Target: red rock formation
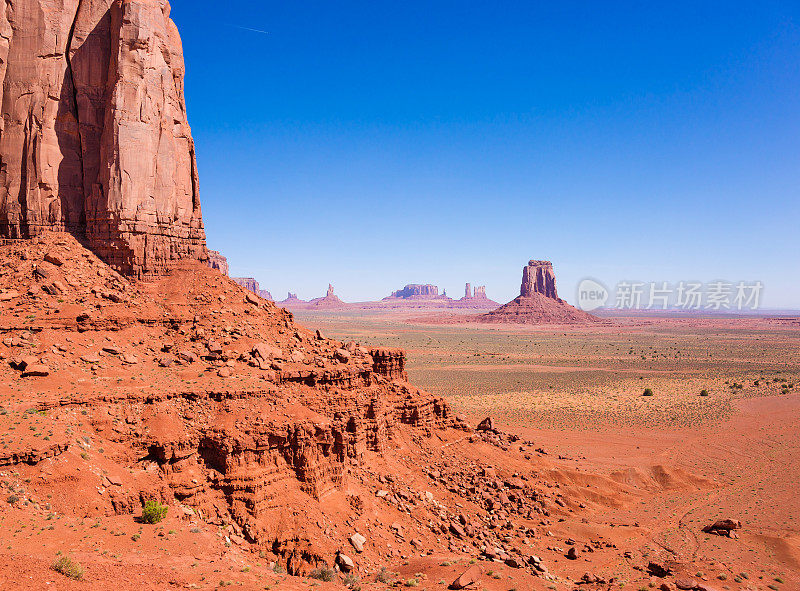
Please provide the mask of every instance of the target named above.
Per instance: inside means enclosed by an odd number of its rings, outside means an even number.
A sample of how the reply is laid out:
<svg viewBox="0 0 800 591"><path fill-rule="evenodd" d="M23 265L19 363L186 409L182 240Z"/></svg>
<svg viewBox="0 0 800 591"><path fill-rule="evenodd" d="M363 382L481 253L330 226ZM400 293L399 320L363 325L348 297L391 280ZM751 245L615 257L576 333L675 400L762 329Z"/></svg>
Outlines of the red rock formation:
<svg viewBox="0 0 800 591"><path fill-rule="evenodd" d="M430 284L409 284L402 289L394 292L387 298L383 299L398 298L430 297L439 297L438 287Z"/></svg>
<svg viewBox="0 0 800 591"><path fill-rule="evenodd" d="M346 307L346 305L342 300L335 295L333 286L329 284L325 297L312 299L308 304L308 308L327 308L329 309Z"/></svg>
<svg viewBox="0 0 800 591"><path fill-rule="evenodd" d="M486 293L485 286L477 286L473 289L470 283L465 283L465 295L463 300L478 299L488 299Z"/></svg>
<svg viewBox="0 0 800 591"><path fill-rule="evenodd" d="M577 324L599 322L598 318L568 304L557 295L555 274L551 262L532 260L524 267L520 296L495 310L476 318L477 322L524 324Z"/></svg>
<svg viewBox="0 0 800 591"><path fill-rule="evenodd" d="M183 89L184 67L180 39L174 23L169 19L169 3L152 0L67 0L55 3L44 0L29 0L0 7L0 73L4 124L0 136L0 237L26 238L48 230L68 230L85 238L93 250L120 272L134 275L163 272L176 258L206 258L205 239L200 208L194 146L187 120Z"/></svg>
<svg viewBox="0 0 800 591"><path fill-rule="evenodd" d="M260 295L260 287L258 282L255 278L249 277L232 277L231 279L249 291L257 295Z"/></svg>
<svg viewBox="0 0 800 591"><path fill-rule="evenodd" d="M407 374L405 370L405 353L402 349L381 348L371 349L370 353L373 359L373 370L376 374L381 375L390 379L408 380Z"/></svg>
<svg viewBox="0 0 800 591"><path fill-rule="evenodd" d="M296 293L288 292L287 294L287 298L277 303L280 307L289 307L297 305L301 306L309 303L304 300L299 299Z"/></svg>
<svg viewBox="0 0 800 591"><path fill-rule="evenodd" d="M523 274L520 295L523 297L528 297L534 294L541 294L548 298L558 299L556 284L556 280L551 261L531 260L523 270Z"/></svg>
<svg viewBox="0 0 800 591"><path fill-rule="evenodd" d="M208 250L208 264L210 268L218 270L221 273L226 276L229 274L229 269L228 262L225 256L218 251L214 251Z"/></svg>

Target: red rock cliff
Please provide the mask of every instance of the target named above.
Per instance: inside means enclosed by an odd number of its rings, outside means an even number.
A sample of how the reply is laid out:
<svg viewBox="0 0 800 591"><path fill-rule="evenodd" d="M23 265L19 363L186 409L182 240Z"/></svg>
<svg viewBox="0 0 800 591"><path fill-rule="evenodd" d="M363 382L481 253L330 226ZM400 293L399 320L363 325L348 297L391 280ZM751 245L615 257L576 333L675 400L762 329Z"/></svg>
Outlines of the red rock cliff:
<svg viewBox="0 0 800 591"><path fill-rule="evenodd" d="M50 229L67 230L85 238L96 253L122 273L137 275L162 272L174 259L206 257L205 238L201 215L194 145L187 120L183 89L184 67L181 42L166 0L28 0L0 6L0 72L3 126L0 130L0 237L26 238Z"/></svg>

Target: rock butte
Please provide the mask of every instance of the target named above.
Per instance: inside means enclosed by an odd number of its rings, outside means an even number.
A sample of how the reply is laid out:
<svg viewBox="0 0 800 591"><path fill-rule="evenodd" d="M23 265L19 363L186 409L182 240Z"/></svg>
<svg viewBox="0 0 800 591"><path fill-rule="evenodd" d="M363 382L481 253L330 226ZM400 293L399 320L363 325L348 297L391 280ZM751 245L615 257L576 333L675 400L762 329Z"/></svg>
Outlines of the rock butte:
<svg viewBox="0 0 800 591"><path fill-rule="evenodd" d="M472 319L484 323L535 324L582 324L599 322L598 318L574 307L558 297L555 275L551 261L531 260L523 269L522 281L519 296L510 302L490 312Z"/></svg>
<svg viewBox="0 0 800 591"><path fill-rule="evenodd" d="M446 297L444 296L440 296L439 291L437 286L429 284L408 284L403 289L392 292L386 299L393 298L431 298Z"/></svg>
<svg viewBox="0 0 800 591"><path fill-rule="evenodd" d="M258 295L260 290L259 282L255 278L249 277L232 277L231 279L241 286L254 294Z"/></svg>
<svg viewBox="0 0 800 591"><path fill-rule="evenodd" d="M181 42L167 2L152 0L66 0L62 2L30 0L4 4L0 9L0 70L3 126L0 138L0 237L27 238L52 229L66 230L84 239L102 259L125 275L162 273L174 260L185 258L204 259L206 255L194 145L187 119L184 97L184 65Z"/></svg>
<svg viewBox="0 0 800 591"><path fill-rule="evenodd" d="M297 298L296 294L289 293L287 299L278 304L288 309L307 310L334 309L340 309L350 306L339 298L335 295L333 286L329 283L327 291L325 296L313 299L307 302Z"/></svg>
<svg viewBox="0 0 800 591"><path fill-rule="evenodd" d="M229 267L228 262L226 257L219 252L210 250L208 252L208 264L210 268L217 270L224 275L229 276Z"/></svg>

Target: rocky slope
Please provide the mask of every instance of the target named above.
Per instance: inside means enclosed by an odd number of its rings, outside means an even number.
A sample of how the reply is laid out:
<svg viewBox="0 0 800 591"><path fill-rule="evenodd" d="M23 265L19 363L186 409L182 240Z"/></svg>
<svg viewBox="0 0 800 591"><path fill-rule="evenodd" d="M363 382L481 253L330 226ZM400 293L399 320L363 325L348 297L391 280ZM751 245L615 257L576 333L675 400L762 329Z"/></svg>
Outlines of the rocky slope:
<svg viewBox="0 0 800 591"><path fill-rule="evenodd" d="M157 0L28 0L0 6L0 72L3 126L0 135L0 236L15 238L31 237L49 229L62 229L84 237L97 254L121 273L137 275L163 272L174 259L205 257L205 238L201 214L194 145L187 120L183 89L184 67L180 37L170 17L169 3Z"/></svg>
<svg viewBox="0 0 800 591"><path fill-rule="evenodd" d="M60 469L89 488L96 478L103 491L87 504L66 490L51 503L59 513L92 516L136 513L145 499L160 499L177 508L183 506L205 523L227 526L244 541L272 554L293 573L333 561L344 540L329 536L331 523L318 503L346 487L347 473L362 463L365 454L385 451L407 426L430 434L432 429L460 426L444 402L407 384L402 350L368 350L354 343L339 343L295 325L291 314L258 297L203 264L184 262L155 283L132 283L112 270L67 234L48 233L32 240L13 242L1 248L0 326L2 330L0 379L12 385L0 399L6 423L31 410L42 413L46 438L4 437L0 465L45 467L68 460ZM60 486L64 474L52 478L42 477L28 491L30 498L42 498ZM91 451L87 474L74 473L73 454ZM69 437L72 430L89 433L90 446ZM95 462L104 464L105 472L93 474Z"/></svg>

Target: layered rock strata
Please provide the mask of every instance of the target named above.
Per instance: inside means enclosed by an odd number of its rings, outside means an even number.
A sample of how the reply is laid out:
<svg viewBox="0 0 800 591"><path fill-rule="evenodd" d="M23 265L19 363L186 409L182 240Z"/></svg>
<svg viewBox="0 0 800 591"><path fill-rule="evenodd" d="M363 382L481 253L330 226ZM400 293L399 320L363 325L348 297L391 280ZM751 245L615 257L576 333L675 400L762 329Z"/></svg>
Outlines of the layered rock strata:
<svg viewBox="0 0 800 591"><path fill-rule="evenodd" d="M184 101L184 64L180 39L167 2L152 0L28 0L0 6L0 72L3 126L0 132L0 237L27 238L48 230L66 230L84 238L92 249L119 272L132 275L161 273L177 258L206 258L205 238L200 207L196 158Z"/></svg>

